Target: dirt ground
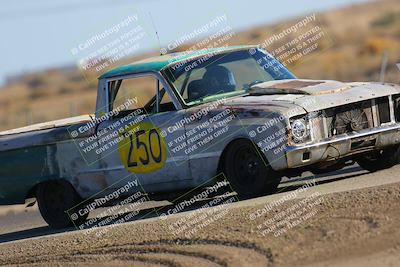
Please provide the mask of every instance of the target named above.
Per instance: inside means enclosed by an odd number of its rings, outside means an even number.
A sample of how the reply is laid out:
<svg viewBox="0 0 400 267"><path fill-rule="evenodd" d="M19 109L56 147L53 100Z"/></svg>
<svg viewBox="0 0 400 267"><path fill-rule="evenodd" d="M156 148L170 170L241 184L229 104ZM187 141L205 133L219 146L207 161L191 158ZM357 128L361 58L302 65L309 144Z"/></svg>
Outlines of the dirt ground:
<svg viewBox="0 0 400 267"><path fill-rule="evenodd" d="M195 212L186 212L161 219L157 218L143 220L89 232L79 231L0 245L0 265L39 266L194 266L367 266L400 266L400 182L340 193L318 194L318 188L304 197L281 202L279 196L272 202L264 202L262 198L220 206L212 215L209 209L198 212L196 216L208 214L209 218L204 218L183 231L179 226L189 218L193 220ZM382 173L366 174L375 179L382 179ZM309 189L302 187L287 195ZM396 174L393 170L385 174Z"/></svg>

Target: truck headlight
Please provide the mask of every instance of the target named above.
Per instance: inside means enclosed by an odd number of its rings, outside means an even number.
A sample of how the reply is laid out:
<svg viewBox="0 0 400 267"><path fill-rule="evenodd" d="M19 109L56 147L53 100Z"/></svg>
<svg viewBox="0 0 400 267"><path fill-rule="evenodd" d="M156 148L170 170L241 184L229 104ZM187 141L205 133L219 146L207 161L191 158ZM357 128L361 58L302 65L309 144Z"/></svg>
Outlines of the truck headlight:
<svg viewBox="0 0 400 267"><path fill-rule="evenodd" d="M297 143L304 141L305 141L309 134L307 124L305 120L303 119L295 119L291 124L291 128L294 141Z"/></svg>

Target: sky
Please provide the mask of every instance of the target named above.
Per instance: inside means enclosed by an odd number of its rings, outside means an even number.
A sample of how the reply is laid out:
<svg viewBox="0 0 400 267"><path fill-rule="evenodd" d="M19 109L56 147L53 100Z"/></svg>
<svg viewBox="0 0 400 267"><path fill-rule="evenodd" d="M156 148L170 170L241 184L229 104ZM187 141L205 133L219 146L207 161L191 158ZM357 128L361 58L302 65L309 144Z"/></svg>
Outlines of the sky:
<svg viewBox="0 0 400 267"><path fill-rule="evenodd" d="M161 46L163 47L184 35L220 16L226 15L227 23L236 31L259 25L273 23L291 17L304 15L361 2L365 0L326 0L322 1L308 0L282 0L278 1L262 0L237 0L233 1L225 0L204 0L200 1L184 0L171 0L167 1L149 0L80 0L60 0L56 1L46 0L18 0L4 2L0 11L0 31L3 37L0 43L0 55L4 61L0 65L0 86L7 76L54 67L68 65L77 65L80 58L72 53L71 49L88 40L96 34L101 33L119 23L125 18L137 15L140 23L148 34L141 42L139 51L153 51L159 50L160 46L155 35L154 25L158 32Z"/></svg>

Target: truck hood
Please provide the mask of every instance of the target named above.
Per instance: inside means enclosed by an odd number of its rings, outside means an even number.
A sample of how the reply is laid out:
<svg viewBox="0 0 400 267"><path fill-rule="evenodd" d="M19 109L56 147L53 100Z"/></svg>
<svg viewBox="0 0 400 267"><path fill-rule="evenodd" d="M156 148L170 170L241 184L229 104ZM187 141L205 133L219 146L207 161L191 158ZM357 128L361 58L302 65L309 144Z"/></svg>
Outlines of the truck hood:
<svg viewBox="0 0 400 267"><path fill-rule="evenodd" d="M273 81L257 84L251 87L249 94L227 101L226 105L230 106L255 108L272 109L276 111L288 108L301 107L304 111L311 112L319 110L366 100L400 93L400 86L393 84L383 83L361 82L346 83L337 81L327 80L315 80L295 79L293 80L287 80ZM296 115L300 115L300 111Z"/></svg>

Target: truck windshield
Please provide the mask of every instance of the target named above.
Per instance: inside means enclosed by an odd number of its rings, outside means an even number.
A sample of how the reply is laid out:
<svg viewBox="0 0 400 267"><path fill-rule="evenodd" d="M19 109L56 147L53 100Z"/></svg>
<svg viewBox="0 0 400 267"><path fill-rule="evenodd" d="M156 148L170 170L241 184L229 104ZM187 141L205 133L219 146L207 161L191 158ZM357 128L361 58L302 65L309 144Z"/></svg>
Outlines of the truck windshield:
<svg viewBox="0 0 400 267"><path fill-rule="evenodd" d="M172 84L186 105L191 106L228 97L245 94L250 87L255 84L274 80L295 79L295 76L288 71L285 67L269 54L257 49L250 49L220 54L206 55L183 62L178 62L165 70L165 74Z"/></svg>

